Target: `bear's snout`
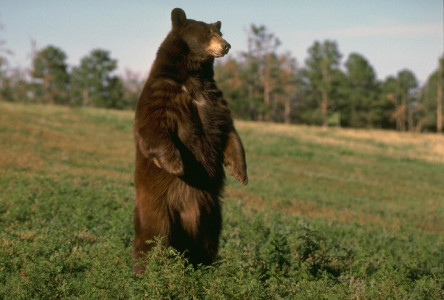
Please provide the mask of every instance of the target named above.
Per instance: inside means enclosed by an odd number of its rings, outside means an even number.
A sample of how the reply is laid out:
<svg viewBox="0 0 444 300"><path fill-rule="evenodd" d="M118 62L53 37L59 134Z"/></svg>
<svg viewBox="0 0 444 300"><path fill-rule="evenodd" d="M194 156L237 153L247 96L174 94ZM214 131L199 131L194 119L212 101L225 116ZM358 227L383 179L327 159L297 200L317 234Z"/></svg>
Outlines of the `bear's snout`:
<svg viewBox="0 0 444 300"><path fill-rule="evenodd" d="M231 46L229 43L219 36L214 36L211 40L206 50L209 55L216 57L221 57L227 54L231 48Z"/></svg>

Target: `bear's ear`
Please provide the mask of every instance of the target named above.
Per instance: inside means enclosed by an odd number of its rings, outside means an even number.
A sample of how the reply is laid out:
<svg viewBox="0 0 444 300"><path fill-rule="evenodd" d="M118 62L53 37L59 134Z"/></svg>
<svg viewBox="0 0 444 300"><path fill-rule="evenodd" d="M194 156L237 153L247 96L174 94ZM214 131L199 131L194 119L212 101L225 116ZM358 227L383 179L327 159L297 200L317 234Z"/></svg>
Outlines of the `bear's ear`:
<svg viewBox="0 0 444 300"><path fill-rule="evenodd" d="M214 25L220 32L221 26L221 22L219 21L216 22L211 25Z"/></svg>
<svg viewBox="0 0 444 300"><path fill-rule="evenodd" d="M171 17L173 28L177 28L184 24L186 20L186 15L184 11L180 8L174 8L171 13Z"/></svg>

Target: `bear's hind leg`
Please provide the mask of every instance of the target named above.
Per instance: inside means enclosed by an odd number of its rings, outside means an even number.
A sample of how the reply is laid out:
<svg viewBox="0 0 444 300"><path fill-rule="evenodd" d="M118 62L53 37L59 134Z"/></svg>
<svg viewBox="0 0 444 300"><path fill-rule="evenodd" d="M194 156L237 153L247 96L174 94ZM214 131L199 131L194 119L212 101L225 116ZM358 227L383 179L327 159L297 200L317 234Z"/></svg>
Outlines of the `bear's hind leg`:
<svg viewBox="0 0 444 300"><path fill-rule="evenodd" d="M145 270L145 264L140 260L145 257L146 253L156 244L151 243L147 243L147 241L152 240L157 236L163 237L165 245L168 246L170 234L170 221L168 216L162 217L160 216L154 217L147 211L142 212L137 203L134 209L134 222L135 238L133 242L133 250L132 254L133 260L133 272L136 274L143 274Z"/></svg>
<svg viewBox="0 0 444 300"><path fill-rule="evenodd" d="M206 259L202 262L207 265L212 263L216 260L218 252L219 244L219 239L221 231L222 223L221 209L218 204L215 208L213 208L211 213L208 217L207 224L204 229L204 234L202 242L203 248L205 252L204 258Z"/></svg>
<svg viewBox="0 0 444 300"><path fill-rule="evenodd" d="M219 242L220 232L221 234L222 218L221 213L219 205L212 208L209 214L201 218L200 231L199 237L195 244L195 248L194 251L191 251L190 259L194 266L195 264L201 263L204 265L209 265L215 262L218 254Z"/></svg>

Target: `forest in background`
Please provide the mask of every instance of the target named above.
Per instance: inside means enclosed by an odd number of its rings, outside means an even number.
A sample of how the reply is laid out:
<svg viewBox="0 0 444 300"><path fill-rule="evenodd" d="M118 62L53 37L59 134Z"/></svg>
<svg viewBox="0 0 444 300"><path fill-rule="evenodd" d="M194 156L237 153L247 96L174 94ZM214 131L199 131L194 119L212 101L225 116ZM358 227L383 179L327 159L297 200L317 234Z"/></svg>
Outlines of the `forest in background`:
<svg viewBox="0 0 444 300"><path fill-rule="evenodd" d="M437 59L437 68L421 86L414 73L407 69L400 70L395 76L390 76L381 81L376 78L376 73L370 62L360 53L351 53L344 61L337 42L330 40L316 41L308 48L308 57L302 66L290 52L282 53L278 51L281 44L279 38L265 27L252 24L247 34L247 50L215 62L215 78L229 104L235 118L246 120L342 127L395 129L399 131L442 132L443 95L443 57ZM51 45L41 49L32 48L32 64L27 70L8 67L9 52L4 41L0 41L0 101L54 104L73 106L87 106L120 109L134 109L145 79L128 69L123 76L117 75L117 62L107 50L95 49L81 59L78 66L68 66L66 53L58 47Z"/></svg>

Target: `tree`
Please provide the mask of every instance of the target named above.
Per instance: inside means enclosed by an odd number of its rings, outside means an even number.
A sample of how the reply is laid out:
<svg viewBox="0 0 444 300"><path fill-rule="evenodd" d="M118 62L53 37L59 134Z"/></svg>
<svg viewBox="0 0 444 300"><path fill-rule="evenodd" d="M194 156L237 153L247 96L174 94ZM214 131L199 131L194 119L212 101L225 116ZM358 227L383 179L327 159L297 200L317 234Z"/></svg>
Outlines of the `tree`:
<svg viewBox="0 0 444 300"><path fill-rule="evenodd" d="M276 53L281 41L263 25L259 26L252 24L248 33L248 51L241 53L241 60L230 59L226 60L225 64L220 64L216 65L216 75L221 87L225 92L229 100L230 106L235 113L240 112L242 116L247 117L253 120L263 120L279 122L290 122L293 95L296 90L296 82L295 78L297 73L296 60L288 53L281 55Z"/></svg>
<svg viewBox="0 0 444 300"><path fill-rule="evenodd" d="M125 75L122 80L123 86L123 99L125 106L125 108L129 108L134 109L138 100L143 87L143 81L141 78L140 74L132 72L128 69L125 70Z"/></svg>
<svg viewBox="0 0 444 300"><path fill-rule="evenodd" d="M444 55L443 58L439 58L439 64L437 76L437 95L436 99L437 103L437 107L436 111L437 116L436 121L437 119L437 132L440 133L442 132L442 128L443 124L442 116L443 112L442 111L443 106L442 105L443 87L443 83Z"/></svg>
<svg viewBox="0 0 444 300"><path fill-rule="evenodd" d="M317 41L308 50L309 56L306 61L306 69L305 73L309 81L313 88L314 98L320 103L320 109L322 126L327 127L328 125L328 118L329 108L333 105L332 101L338 98L337 92L343 76L339 68L340 64L340 60L342 56L338 50L336 42L326 40L322 44Z"/></svg>
<svg viewBox="0 0 444 300"><path fill-rule="evenodd" d="M33 60L33 68L30 75L35 79L36 93L36 97L46 103L55 104L53 103L64 104L68 102L68 93L67 93L69 82L69 76L67 71L66 54L60 49L51 45L37 52Z"/></svg>
<svg viewBox="0 0 444 300"><path fill-rule="evenodd" d="M72 68L72 94L73 104L80 105L110 108L124 108L126 104L122 101L123 87L122 82L119 77L113 74L117 67L117 61L111 58L109 52L105 50L98 49L91 51L90 55L81 59L80 66Z"/></svg>
<svg viewBox="0 0 444 300"><path fill-rule="evenodd" d="M7 56L12 55L12 51L5 47L6 43L6 41L2 39L0 39L0 101L2 100L6 100L10 101L12 100L11 95L11 87L10 80L8 77L8 63ZM0 25L0 31L4 30L3 29L3 25L1 23Z"/></svg>
<svg viewBox="0 0 444 300"><path fill-rule="evenodd" d="M349 54L349 56L345 64L346 72L346 84L344 92L344 101L342 101L340 106L341 116L341 125L356 127L373 127L378 123L379 115L379 111L376 106L378 86L375 73L372 67L364 57L355 53Z"/></svg>
<svg viewBox="0 0 444 300"><path fill-rule="evenodd" d="M424 130L442 132L443 120L443 114L442 97L444 89L443 82L443 71L444 57L439 58L439 64L437 70L432 73L429 77L427 81L421 89L420 102L424 109L423 125Z"/></svg>
<svg viewBox="0 0 444 300"><path fill-rule="evenodd" d="M279 60L278 64L279 68L277 74L275 94L276 92L274 104L275 102L274 112L275 120L280 121L276 116L283 116L283 121L288 124L292 122L292 110L296 93L298 88L298 73L296 61L289 53L279 56ZM283 115L281 112L282 109L279 107L283 107Z"/></svg>
<svg viewBox="0 0 444 300"><path fill-rule="evenodd" d="M263 25L259 26L252 24L248 33L248 51L242 54L246 60L247 67L245 75L247 83L249 87L249 98L256 102L258 98L263 98L263 109L260 109L260 117L263 119L268 120L272 119L272 94L275 87L274 82L275 77L272 73L274 68L277 56L275 52L281 43L280 40Z"/></svg>
<svg viewBox="0 0 444 300"><path fill-rule="evenodd" d="M254 120L257 114L257 110L253 103L253 102L248 101L249 97L248 92L249 87L247 87L245 75L245 71L246 65L230 56L223 60L218 60L215 66L215 79L217 82L219 87L224 93L224 97L227 101L234 117L249 120Z"/></svg>
<svg viewBox="0 0 444 300"><path fill-rule="evenodd" d="M2 55L0 55L0 100L7 100L11 101L10 79L8 78L7 73L7 68L8 62L6 56ZM4 44L0 41L0 47Z"/></svg>
<svg viewBox="0 0 444 300"><path fill-rule="evenodd" d="M396 121L397 129L401 131L405 131L407 127L405 126L408 125L408 130L413 130L414 128L413 114L414 108L414 94L413 96L414 89L416 89L418 85L415 75L410 71L405 69L397 73L397 77L398 87L397 91L396 104L397 107L393 115Z"/></svg>
<svg viewBox="0 0 444 300"><path fill-rule="evenodd" d="M393 114L396 109L397 102L398 84L396 76L389 76L381 85L381 92L379 97L379 101L385 109L383 115L383 128L396 129L395 119Z"/></svg>
<svg viewBox="0 0 444 300"><path fill-rule="evenodd" d="M391 120L395 121L396 129L400 131L406 131L408 129L412 131L418 129L418 113L420 112L421 108L418 101L417 89L418 83L414 74L410 71L405 69L399 72L396 77L391 76L384 82L382 90L383 92L383 97L385 97L394 105L390 116Z"/></svg>

